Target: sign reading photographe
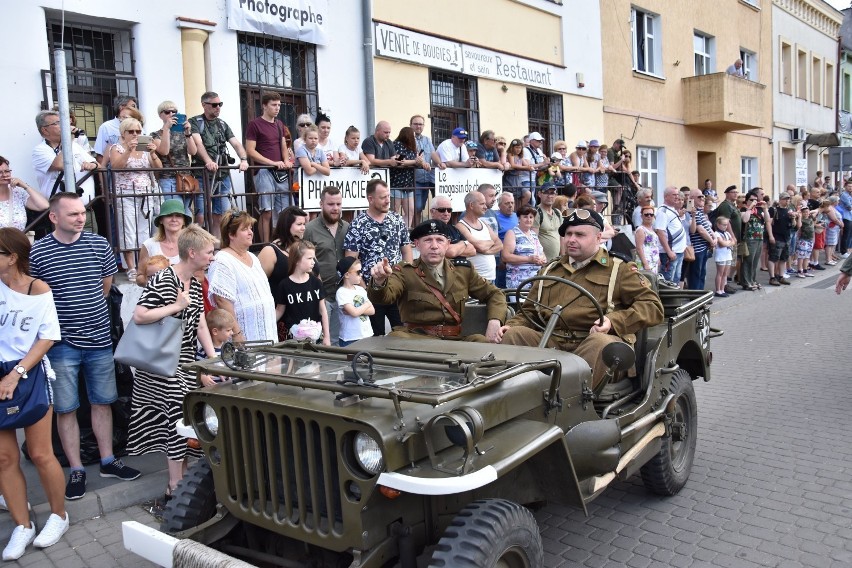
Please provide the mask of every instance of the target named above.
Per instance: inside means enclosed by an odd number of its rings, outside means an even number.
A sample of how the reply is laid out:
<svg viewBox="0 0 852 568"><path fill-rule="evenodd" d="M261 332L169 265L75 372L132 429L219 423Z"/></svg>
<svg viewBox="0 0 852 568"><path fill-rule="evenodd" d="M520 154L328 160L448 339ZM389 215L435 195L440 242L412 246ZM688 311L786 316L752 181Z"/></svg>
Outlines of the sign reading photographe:
<svg viewBox="0 0 852 568"><path fill-rule="evenodd" d="M388 183L389 177L387 168L371 169L367 175L361 173L359 168L332 168L329 176L318 174L310 176L304 175L304 171L300 169L300 187L299 198L303 209L307 211L320 211L320 196L323 188L330 185L340 189L343 202L343 210L366 209L368 205L366 195L366 185L371 179L378 178Z"/></svg>
<svg viewBox="0 0 852 568"><path fill-rule="evenodd" d="M259 33L293 39L319 45L326 45L328 41L326 19L329 13L328 0L227 0L228 16L228 28L234 30Z"/></svg>
<svg viewBox="0 0 852 568"><path fill-rule="evenodd" d="M453 211L465 211L464 197L469 193L477 189L480 185L485 183L490 184L494 187L498 195L502 192L502 171L494 169L476 168L449 168L442 170L435 168L435 184L436 194L447 195L451 200Z"/></svg>
<svg viewBox="0 0 852 568"><path fill-rule="evenodd" d="M512 83L517 83L550 90L568 91L569 87L565 70L559 67L511 55L439 38L384 24L379 23L375 24L375 55L402 60L422 65L460 72L473 76Z"/></svg>

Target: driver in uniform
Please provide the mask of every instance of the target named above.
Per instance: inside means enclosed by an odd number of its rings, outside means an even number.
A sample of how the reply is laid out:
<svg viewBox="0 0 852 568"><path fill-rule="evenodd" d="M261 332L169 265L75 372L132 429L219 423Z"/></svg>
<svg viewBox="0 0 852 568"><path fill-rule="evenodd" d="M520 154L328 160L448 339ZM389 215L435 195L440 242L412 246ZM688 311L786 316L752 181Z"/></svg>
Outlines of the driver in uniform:
<svg viewBox="0 0 852 568"><path fill-rule="evenodd" d="M639 273L631 263L625 263L601 247L601 234L604 227L603 218L597 212L577 208L565 219L558 230L562 239L563 255L542 268L537 276L553 276L574 282L589 292L599 303L605 314L602 323L595 305L587 297L574 288L559 282L544 280L534 282L522 307L500 330L502 344L537 346L543 334L530 318L536 318L543 328L552 313L546 306L564 306L563 311L547 346L574 353L585 359L592 369L592 390L598 386L605 374L606 367L602 360L602 350L610 342L621 341L633 346L636 340L635 334L643 328L661 323L664 315L662 303L646 278ZM528 314L538 311L540 318Z"/></svg>
<svg viewBox="0 0 852 568"><path fill-rule="evenodd" d="M398 303L403 326L394 328L389 336L417 339L429 336L442 339L488 342L497 342L501 327L507 313L507 304L503 292L479 275L467 258L446 259L446 253L449 245L450 227L440 220L429 220L418 225L409 234L420 254L419 258L410 263L406 262L391 267L386 258L371 269L371 280L367 291L369 299L376 304ZM488 323L485 335L477 334L462 337L461 332L465 304L471 296L487 304Z"/></svg>

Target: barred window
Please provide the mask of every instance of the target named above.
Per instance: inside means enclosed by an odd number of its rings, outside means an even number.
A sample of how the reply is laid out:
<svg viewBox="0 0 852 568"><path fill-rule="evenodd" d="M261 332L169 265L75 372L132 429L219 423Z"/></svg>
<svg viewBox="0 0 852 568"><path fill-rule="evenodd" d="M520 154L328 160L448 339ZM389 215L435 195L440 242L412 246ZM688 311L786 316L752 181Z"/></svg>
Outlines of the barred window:
<svg viewBox="0 0 852 568"><path fill-rule="evenodd" d="M556 141L564 139L563 99L561 95L536 91L527 89L527 95L529 132L539 132L547 142L545 148L553 148Z"/></svg>
<svg viewBox="0 0 852 568"><path fill-rule="evenodd" d="M457 127L465 128L469 134L469 139L478 140L479 134L478 89L477 79L462 75L432 70L430 74L430 98L431 104L430 115L432 126L432 138L437 146L442 141L450 138L453 130Z"/></svg>

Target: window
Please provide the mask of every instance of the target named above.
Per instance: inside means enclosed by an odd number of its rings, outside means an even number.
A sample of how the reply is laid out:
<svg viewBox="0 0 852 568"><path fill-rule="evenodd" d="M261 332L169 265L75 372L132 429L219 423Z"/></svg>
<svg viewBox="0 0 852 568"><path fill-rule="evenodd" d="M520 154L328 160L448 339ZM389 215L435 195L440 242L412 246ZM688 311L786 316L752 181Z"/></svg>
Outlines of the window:
<svg viewBox="0 0 852 568"><path fill-rule="evenodd" d="M757 55L753 52L740 48L740 58L743 63L743 70L745 78L747 78L752 81L758 81L758 74Z"/></svg>
<svg viewBox="0 0 852 568"><path fill-rule="evenodd" d="M659 16L633 8L632 13L633 53L633 70L661 76L661 28Z"/></svg>
<svg viewBox="0 0 852 568"><path fill-rule="evenodd" d="M650 187L659 195L655 195L655 201L662 203L661 199L663 190L663 148L644 147L638 146L637 149L638 157L637 168L640 174L640 183L642 187Z"/></svg>
<svg viewBox="0 0 852 568"><path fill-rule="evenodd" d="M260 101L264 90L276 90L282 97L279 118L288 125L292 132L296 132L296 117L303 112L315 117L318 109L317 77L315 47L310 44L274 37L240 33L238 37L238 60L243 129L245 129L249 121L262 114Z"/></svg>
<svg viewBox="0 0 852 568"><path fill-rule="evenodd" d="M824 94L825 98L824 105L829 108L834 108L835 88L835 77L833 67L834 67L831 63L826 63L825 68L825 90Z"/></svg>
<svg viewBox="0 0 852 568"><path fill-rule="evenodd" d="M462 75L432 70L430 74L430 95L431 107L430 116L432 124L432 137L436 145L442 141L450 138L453 130L457 127L464 127L469 132L469 139L478 140L479 134L478 89L477 79Z"/></svg>
<svg viewBox="0 0 852 568"><path fill-rule="evenodd" d="M842 74L841 85L841 110L849 113L852 108L852 91L852 75L845 72ZM828 72L826 78L828 84ZM828 99L828 92L827 97Z"/></svg>
<svg viewBox="0 0 852 568"><path fill-rule="evenodd" d="M811 64L811 102L818 104L822 104L823 100L822 95L823 82L822 71L822 59L813 56Z"/></svg>
<svg viewBox="0 0 852 568"><path fill-rule="evenodd" d="M65 22L64 37L62 23L58 20L48 19L46 23L49 48L51 54L57 49L63 49L65 53L70 110L76 115L77 126L85 131L94 143L94 137L100 124L114 117L113 100L118 95L137 96L137 81L134 74L134 57L130 30L106 26ZM54 59L50 56L51 70L42 72L44 96L43 108L52 107L57 98Z"/></svg>
<svg viewBox="0 0 852 568"><path fill-rule="evenodd" d="M694 32L694 73L696 76L708 74L714 72L714 41L712 37L703 34L699 32Z"/></svg>
<svg viewBox="0 0 852 568"><path fill-rule="evenodd" d="M527 95L529 132L539 132L548 143L544 148L552 148L555 142L564 138L563 101L561 95L535 91L527 89Z"/></svg>
<svg viewBox="0 0 852 568"><path fill-rule="evenodd" d="M749 157L741 157L741 177L740 184L741 190L746 192L755 187L758 173L757 170L757 158Z"/></svg>
<svg viewBox="0 0 852 568"><path fill-rule="evenodd" d="M789 95L793 95L793 76L792 47L790 43L781 42L781 63L780 86L781 92Z"/></svg>
<svg viewBox="0 0 852 568"><path fill-rule="evenodd" d="M806 51L801 50L797 50L797 88L796 97L807 100L808 96L808 55Z"/></svg>

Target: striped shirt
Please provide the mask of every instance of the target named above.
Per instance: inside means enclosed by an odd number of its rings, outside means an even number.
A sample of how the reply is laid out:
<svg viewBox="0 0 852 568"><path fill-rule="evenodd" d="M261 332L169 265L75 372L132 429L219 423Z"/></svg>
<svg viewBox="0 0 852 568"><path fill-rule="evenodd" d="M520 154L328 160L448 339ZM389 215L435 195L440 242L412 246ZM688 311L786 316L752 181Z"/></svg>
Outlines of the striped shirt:
<svg viewBox="0 0 852 568"><path fill-rule="evenodd" d="M695 253L701 253L708 249L708 243L696 228L696 232L690 235L692 245ZM696 209L695 215L696 221L696 227L701 226L712 236L713 234L713 228L702 209Z"/></svg>
<svg viewBox="0 0 852 568"><path fill-rule="evenodd" d="M32 248L30 256L31 275L45 281L51 288L57 310L63 342L80 349L100 349L112 346L110 331L110 319L106 300L103 294L103 279L111 276L117 272L115 257L109 244L103 237L84 231L77 240L70 244L61 243L50 234L36 242Z"/></svg>

